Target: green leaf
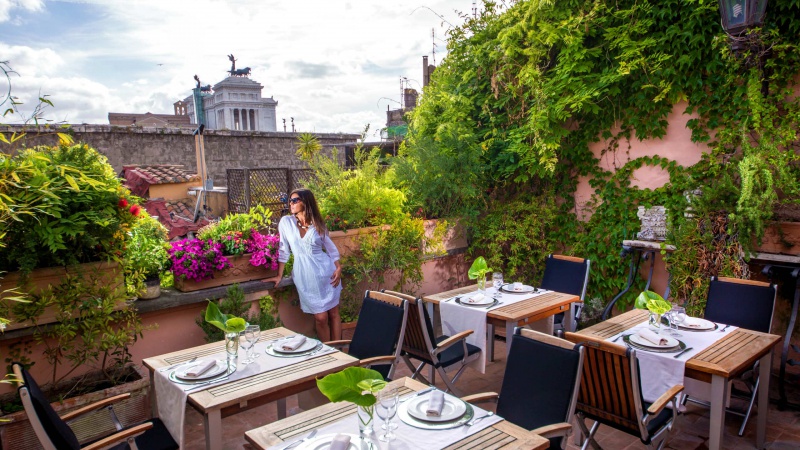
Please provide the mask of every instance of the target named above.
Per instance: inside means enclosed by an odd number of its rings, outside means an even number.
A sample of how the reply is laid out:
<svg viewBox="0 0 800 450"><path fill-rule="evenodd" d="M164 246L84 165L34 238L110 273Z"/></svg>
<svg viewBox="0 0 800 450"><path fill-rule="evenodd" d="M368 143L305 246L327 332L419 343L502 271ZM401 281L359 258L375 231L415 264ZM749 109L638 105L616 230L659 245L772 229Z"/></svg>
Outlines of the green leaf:
<svg viewBox="0 0 800 450"><path fill-rule="evenodd" d="M379 372L369 369L358 367L351 367L339 372L330 374L321 379L317 379L317 385L320 391L332 402L348 401L360 406L370 406L376 404L376 399L373 394L383 388L386 384ZM363 392L369 392L364 395Z"/></svg>
<svg viewBox="0 0 800 450"><path fill-rule="evenodd" d="M210 323L226 333L233 332L242 332L246 327L246 323L243 319L230 315L223 314L219 309L218 305L215 302L209 301L205 315L206 322Z"/></svg>
<svg viewBox="0 0 800 450"><path fill-rule="evenodd" d="M493 270L487 266L485 259L480 255L473 263L468 271L468 275L469 279L477 279L477 278L485 275Z"/></svg>
<svg viewBox="0 0 800 450"><path fill-rule="evenodd" d="M643 291L637 298L635 302L635 308L640 309L646 309L657 314L663 314L671 309L671 304L663 299L665 298L652 291Z"/></svg>

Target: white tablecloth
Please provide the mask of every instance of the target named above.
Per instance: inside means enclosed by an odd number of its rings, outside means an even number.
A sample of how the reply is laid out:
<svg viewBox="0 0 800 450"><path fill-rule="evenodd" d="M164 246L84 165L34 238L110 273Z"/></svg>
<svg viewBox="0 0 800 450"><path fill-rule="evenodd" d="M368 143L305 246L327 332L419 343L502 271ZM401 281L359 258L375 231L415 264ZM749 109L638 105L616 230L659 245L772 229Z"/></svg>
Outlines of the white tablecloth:
<svg viewBox="0 0 800 450"><path fill-rule="evenodd" d="M704 332L679 330L682 336L675 338L685 343L687 348L693 348L675 359L675 353L658 353L635 349L639 365L643 399L648 402L653 402L671 387L677 384L684 384L685 388L684 393L693 397L708 399L710 390L710 384L693 380L685 384L685 365L686 361L724 337L737 328L730 325L724 333L717 330ZM622 333L624 335L635 334L637 330L648 327L647 323L645 322ZM616 342L624 345L621 339ZM609 341L613 340L617 336L613 336Z"/></svg>
<svg viewBox="0 0 800 450"><path fill-rule="evenodd" d="M477 422L470 427L462 426L447 430L429 430L413 427L401 421L397 415L392 421L400 426L394 431L396 438L389 443L380 441L379 436L384 432L381 427L383 421L375 414L373 443L377 449L408 450L431 449L439 449L444 448L503 420L500 416L487 417ZM317 436L329 434L343 433L359 435L358 418L354 414L342 420L318 429ZM475 417L483 416L488 411L473 405ZM271 447L270 450L282 449L290 444L287 442ZM297 436L293 441L297 441L308 435Z"/></svg>
<svg viewBox="0 0 800 450"><path fill-rule="evenodd" d="M162 421L176 442L183 448L183 433L186 402L188 395L219 385L301 362L308 359L336 351L335 349L326 346L319 352L310 356L291 358L285 358L273 357L265 352L266 347L273 342L269 340L257 343L252 351L260 355L254 362L246 365L240 363L236 371L225 380L192 389L187 393L185 389L192 387L191 385L174 383L168 377L173 370L186 368L188 366L181 366L164 371L156 369L154 381L159 417ZM204 357L203 360L210 359L226 360L225 351L222 352ZM239 362L245 358L245 350L239 349Z"/></svg>
<svg viewBox="0 0 800 450"><path fill-rule="evenodd" d="M470 365L470 366L481 373L485 373L487 338L487 315L490 310L501 308L511 304L541 295L549 291L540 289L536 293L526 294L519 294L501 293L499 299L502 304L490 308L459 305L455 300L443 301L439 303L443 332L451 336L459 332L472 329L474 333L467 337L467 342L480 348L484 354ZM496 288L486 288L486 295L491 296L497 293ZM474 293L463 294L462 298L466 299ZM508 344L511 338L507 337Z"/></svg>

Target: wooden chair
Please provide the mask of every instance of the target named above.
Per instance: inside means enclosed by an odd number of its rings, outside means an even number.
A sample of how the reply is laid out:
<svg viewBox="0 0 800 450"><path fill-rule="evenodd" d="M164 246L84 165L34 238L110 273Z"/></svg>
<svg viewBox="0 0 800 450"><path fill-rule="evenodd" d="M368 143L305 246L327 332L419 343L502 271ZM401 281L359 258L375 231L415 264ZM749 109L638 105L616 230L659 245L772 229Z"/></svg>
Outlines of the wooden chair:
<svg viewBox="0 0 800 450"><path fill-rule="evenodd" d="M550 440L550 448L565 448L567 437L571 434L572 428L570 421L575 411L580 385L584 355L583 347L562 339L528 329L517 327L508 345L511 345L500 394L492 393L476 394L461 398L465 401L472 402L495 400L497 404L496 413L511 422Z"/></svg>
<svg viewBox="0 0 800 450"><path fill-rule="evenodd" d="M541 288L554 291L580 296L580 301L570 304L570 313L572 320L572 325L569 330L563 328L564 313L554 314L554 327L566 331L574 331L582 308L589 278L591 261L587 259L577 257L551 254L546 259Z"/></svg>
<svg viewBox="0 0 800 450"><path fill-rule="evenodd" d="M674 385L651 404L642 400L638 364L634 349L627 348L596 338L567 332L564 337L571 342L584 344L585 350L585 359L576 410L577 422L586 440L582 446L584 450L591 444L596 450L601 448L593 438L599 426L603 424L638 437L649 448L662 449L669 433L672 429L678 416L678 396L683 390L683 385ZM586 419L595 421L590 430L586 423ZM671 404L671 409L666 408Z"/></svg>
<svg viewBox="0 0 800 450"><path fill-rule="evenodd" d="M402 356L406 364L413 373L411 379L419 378L424 382L431 385L435 384L435 373L439 373L446 385L446 391L459 392L453 385L465 369L467 364L481 357L481 349L466 342L467 337L472 334L473 330L466 330L451 336L446 335L436 336L433 327L432 322L422 299L410 295L387 290L382 292L406 299L411 305L408 311L409 318L403 342L403 352ZM429 380L422 376L421 371L427 364L430 368ZM447 368L457 368L456 373L451 377L447 373ZM415 367L412 358L421 362Z"/></svg>
<svg viewBox="0 0 800 450"><path fill-rule="evenodd" d="M45 450L97 450L113 448L115 450L171 450L178 449L178 445L173 439L161 421L157 418L150 421L128 427L122 427L111 407L115 403L130 397L130 394L122 394L99 401L59 417L36 382L21 364L13 362L13 369L16 379L20 381L18 392L29 420L40 443ZM68 422L86 414L103 408L109 408L111 419L116 424L117 432L100 440L81 446L75 434L69 426Z"/></svg>
<svg viewBox="0 0 800 450"><path fill-rule="evenodd" d="M770 333L777 292L777 286L769 283L750 280L721 277L712 277L709 287L704 315L705 319L722 324L731 325L759 332ZM742 436L756 400L759 382L758 375L759 364L757 360L752 369L744 372L738 379L747 389L743 392L734 390L733 395L743 398L748 401L748 405L743 412L729 408L727 412L738 415L743 416L743 421L737 433ZM683 400L708 406L708 402L687 397Z"/></svg>
<svg viewBox="0 0 800 450"><path fill-rule="evenodd" d="M367 290L359 314L359 318L352 340L341 340L328 342L327 345L339 348L347 347L346 353L359 359L361 367L368 367L378 371L387 379L392 379L397 365L401 358L403 337L407 326L409 303L404 299L393 295Z"/></svg>

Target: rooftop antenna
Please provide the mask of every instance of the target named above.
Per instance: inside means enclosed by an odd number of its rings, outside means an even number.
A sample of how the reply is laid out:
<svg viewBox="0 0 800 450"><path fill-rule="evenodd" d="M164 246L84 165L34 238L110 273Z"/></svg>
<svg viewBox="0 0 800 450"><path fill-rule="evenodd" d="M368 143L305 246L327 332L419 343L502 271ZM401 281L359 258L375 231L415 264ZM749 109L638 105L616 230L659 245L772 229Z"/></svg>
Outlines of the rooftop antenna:
<svg viewBox="0 0 800 450"><path fill-rule="evenodd" d="M432 55L433 65L436 66L436 49L435 34L435 30L433 27L431 32L432 42Z"/></svg>
<svg viewBox="0 0 800 450"><path fill-rule="evenodd" d="M472 9L473 13L473 17L476 18L477 18L477 7L476 0L473 0L472 5L473 5Z"/></svg>

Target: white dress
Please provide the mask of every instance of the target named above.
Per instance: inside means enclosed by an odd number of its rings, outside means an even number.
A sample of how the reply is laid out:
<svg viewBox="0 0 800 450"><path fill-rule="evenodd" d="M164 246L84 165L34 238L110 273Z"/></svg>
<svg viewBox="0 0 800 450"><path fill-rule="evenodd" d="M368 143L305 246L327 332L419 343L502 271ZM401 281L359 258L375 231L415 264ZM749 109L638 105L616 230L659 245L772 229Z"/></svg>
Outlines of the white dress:
<svg viewBox="0 0 800 450"><path fill-rule="evenodd" d="M278 230L280 238L279 257L279 262L284 263L288 261L290 253L294 255L292 274L293 281L299 294L300 302L303 312L313 314L325 312L338 305L342 286L340 282L335 288L331 284L331 278L336 268L334 262L340 259L339 252L329 236L321 237L312 224L307 230L305 236L301 237L296 218L292 215L286 215L279 221Z"/></svg>

